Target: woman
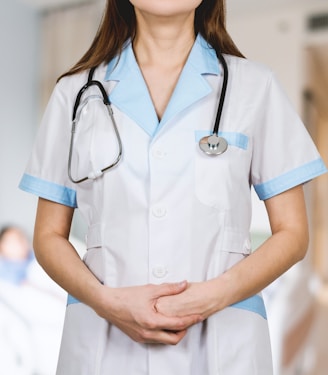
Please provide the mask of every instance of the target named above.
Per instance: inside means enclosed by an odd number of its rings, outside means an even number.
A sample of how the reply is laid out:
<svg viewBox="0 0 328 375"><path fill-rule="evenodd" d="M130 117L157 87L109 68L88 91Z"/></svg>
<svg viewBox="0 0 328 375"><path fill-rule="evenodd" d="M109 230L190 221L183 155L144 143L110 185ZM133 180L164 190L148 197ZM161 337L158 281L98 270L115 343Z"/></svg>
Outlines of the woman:
<svg viewBox="0 0 328 375"><path fill-rule="evenodd" d="M318 152L272 75L267 69L243 59L225 30L224 1L204 0L136 0L130 1L108 0L103 22L90 49L77 65L60 79L49 103L31 160L21 183L21 188L39 195L34 242L36 256L49 275L70 293L57 374L177 374L181 375L218 374L271 374L271 359L266 317L260 291L305 255L308 242L307 223L302 184L326 171ZM119 163L104 173L97 172L103 154L118 149L115 134L104 142L106 127L99 134L73 140L73 152L69 156L72 108L77 94L88 78L90 68L98 66L90 80L100 80L108 93L123 146L123 154ZM230 144L222 155L212 157L204 154L198 145L199 139L211 133L222 89L223 69L216 56L224 52L230 78L219 131ZM265 203L272 229L272 237L252 254L249 238L251 210L250 188L252 184ZM68 241L71 222L75 206L80 209L88 223L87 252L83 263ZM88 179L83 178L89 167L93 170ZM88 111L81 111L79 117L87 116Z"/></svg>

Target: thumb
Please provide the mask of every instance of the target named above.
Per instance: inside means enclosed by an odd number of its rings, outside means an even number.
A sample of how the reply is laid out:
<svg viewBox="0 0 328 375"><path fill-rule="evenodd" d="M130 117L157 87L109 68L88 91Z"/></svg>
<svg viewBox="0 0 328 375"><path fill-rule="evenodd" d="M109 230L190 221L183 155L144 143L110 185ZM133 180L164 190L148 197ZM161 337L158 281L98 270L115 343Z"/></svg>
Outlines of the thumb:
<svg viewBox="0 0 328 375"><path fill-rule="evenodd" d="M185 279L184 281L175 283L167 283L160 285L160 287L158 291L158 297L165 296L173 295L181 293L186 290L188 286L188 283Z"/></svg>

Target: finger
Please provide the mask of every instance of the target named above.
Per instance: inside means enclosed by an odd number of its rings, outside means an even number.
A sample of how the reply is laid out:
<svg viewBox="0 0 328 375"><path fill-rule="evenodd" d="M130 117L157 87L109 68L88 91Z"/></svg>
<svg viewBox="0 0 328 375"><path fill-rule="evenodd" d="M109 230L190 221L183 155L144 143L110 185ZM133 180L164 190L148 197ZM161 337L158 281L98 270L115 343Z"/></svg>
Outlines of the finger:
<svg viewBox="0 0 328 375"><path fill-rule="evenodd" d="M203 317L200 315L190 315L183 317L168 317L164 315L158 314L158 323L155 325L160 329L173 332L178 332L183 331L190 327L190 326L194 325L203 321Z"/></svg>
<svg viewBox="0 0 328 375"><path fill-rule="evenodd" d="M166 296L175 295L181 293L186 290L188 286L188 282L186 281L181 281L183 282L175 283L166 283L158 286L158 288L156 298L163 297L161 296Z"/></svg>
<svg viewBox="0 0 328 375"><path fill-rule="evenodd" d="M175 345L179 343L185 336L187 332L187 330L185 330L177 332L162 330L158 331L153 331L148 333L147 338L145 338L145 343L160 344L171 345Z"/></svg>
<svg viewBox="0 0 328 375"><path fill-rule="evenodd" d="M184 338L187 333L187 330L183 330L183 331L174 332L168 331L161 331L162 337L163 335L162 341L164 344L171 345L176 345Z"/></svg>

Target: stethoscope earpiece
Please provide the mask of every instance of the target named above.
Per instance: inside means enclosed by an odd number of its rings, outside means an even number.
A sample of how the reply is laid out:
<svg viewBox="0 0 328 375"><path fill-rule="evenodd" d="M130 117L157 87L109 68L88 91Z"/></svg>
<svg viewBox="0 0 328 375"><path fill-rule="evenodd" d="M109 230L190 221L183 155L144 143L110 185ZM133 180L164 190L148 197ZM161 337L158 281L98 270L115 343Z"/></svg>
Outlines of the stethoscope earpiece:
<svg viewBox="0 0 328 375"><path fill-rule="evenodd" d="M208 136L202 138L199 142L200 149L206 154L212 156L214 156L219 155L223 153L227 150L228 146L226 139L215 134Z"/></svg>

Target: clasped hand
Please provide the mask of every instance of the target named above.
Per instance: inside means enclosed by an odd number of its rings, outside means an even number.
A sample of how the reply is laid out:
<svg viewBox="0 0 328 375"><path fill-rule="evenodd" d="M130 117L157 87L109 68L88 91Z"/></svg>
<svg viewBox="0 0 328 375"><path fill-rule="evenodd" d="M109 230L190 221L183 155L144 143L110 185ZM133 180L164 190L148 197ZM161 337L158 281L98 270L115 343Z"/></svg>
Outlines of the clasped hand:
<svg viewBox="0 0 328 375"><path fill-rule="evenodd" d="M103 295L100 307L96 310L99 315L113 324L135 341L142 343L150 343L172 345L178 344L186 334L189 327L202 321L208 317L208 308L204 302L204 294L205 288L204 283L189 284L185 281L180 283L156 285L148 285L132 287L118 288L111 288L103 286Z"/></svg>

